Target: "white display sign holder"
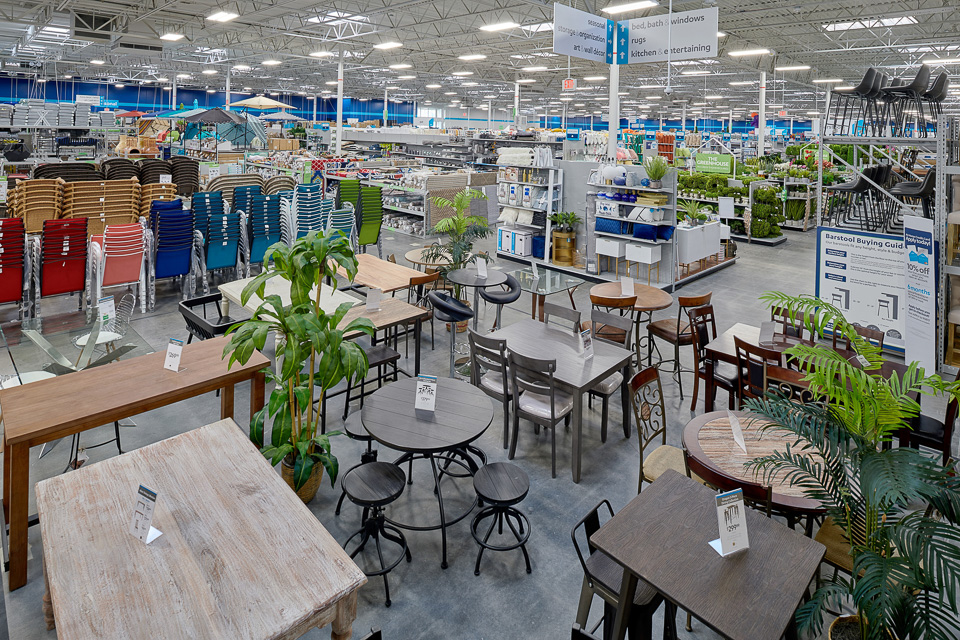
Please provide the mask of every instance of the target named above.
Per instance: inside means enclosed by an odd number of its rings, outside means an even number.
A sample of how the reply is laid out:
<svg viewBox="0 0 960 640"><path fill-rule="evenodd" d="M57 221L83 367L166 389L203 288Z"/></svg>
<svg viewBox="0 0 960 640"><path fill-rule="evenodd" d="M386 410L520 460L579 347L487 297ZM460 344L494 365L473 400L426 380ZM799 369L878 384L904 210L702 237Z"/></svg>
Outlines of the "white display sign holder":
<svg viewBox="0 0 960 640"><path fill-rule="evenodd" d="M176 372L180 371L179 365L180 366L182 351L184 344L183 340L172 338L169 341L166 352L163 367L164 369Z"/></svg>
<svg viewBox="0 0 960 640"><path fill-rule="evenodd" d="M488 276L487 265L486 260L481 257L477 260L476 264L477 268L477 277L480 279L486 279Z"/></svg>
<svg viewBox="0 0 960 640"><path fill-rule="evenodd" d="M415 410L420 410L432 412L435 410L435 406L437 393L437 377L422 374L418 376L415 391L416 395L415 400Z"/></svg>
<svg viewBox="0 0 960 640"><path fill-rule="evenodd" d="M368 290L366 298L366 311L371 312L375 312L380 310L380 307L382 295L382 289L373 288Z"/></svg>
<svg viewBox="0 0 960 640"><path fill-rule="evenodd" d="M722 556L726 556L749 548L749 541L746 520L746 508L744 503L742 488L716 495L717 512L720 538L709 542L710 546Z"/></svg>
<svg viewBox="0 0 960 640"><path fill-rule="evenodd" d="M146 544L148 544L163 534L151 525L157 498L157 493L140 484L136 496L136 506L128 530L130 534Z"/></svg>
<svg viewBox="0 0 960 640"><path fill-rule="evenodd" d="M737 416L733 412L728 410L727 413L733 436L735 442L746 455L747 451L741 425Z"/></svg>
<svg viewBox="0 0 960 640"><path fill-rule="evenodd" d="M116 316L114 296L108 296L99 299L97 305L100 317L103 324L107 324L112 321Z"/></svg>
<svg viewBox="0 0 960 640"><path fill-rule="evenodd" d="M632 278L627 276L623 276L620 278L621 290L621 296L626 297L631 297L635 295L634 282Z"/></svg>

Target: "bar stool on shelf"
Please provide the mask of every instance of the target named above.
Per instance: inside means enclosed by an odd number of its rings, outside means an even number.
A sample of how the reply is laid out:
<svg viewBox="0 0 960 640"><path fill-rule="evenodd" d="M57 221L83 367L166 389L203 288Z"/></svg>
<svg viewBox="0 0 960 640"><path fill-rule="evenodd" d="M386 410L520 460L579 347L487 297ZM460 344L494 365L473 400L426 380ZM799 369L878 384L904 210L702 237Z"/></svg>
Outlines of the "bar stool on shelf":
<svg viewBox="0 0 960 640"><path fill-rule="evenodd" d="M459 322L464 322L474 317L474 311L460 301L445 293L432 291L427 295L435 311L435 318L443 322L451 324L450 353L450 370L449 374L451 378L455 378L455 349L457 329L455 325Z"/></svg>
<svg viewBox="0 0 960 640"><path fill-rule="evenodd" d="M385 605L390 608L391 602L387 574L395 568L405 557L408 563L412 558L405 538L401 531L385 522L384 507L399 498L403 491L406 483L406 476L399 466L386 462L372 462L354 467L343 476L341 485L346 496L355 504L363 508L364 515L362 528L350 536L343 545L346 551L355 537L360 536L358 546L350 554L351 559L363 552L367 544L372 540L376 549L379 569L363 570L367 577L383 576L386 598ZM401 551L394 560L384 561L384 557L381 540L391 542L399 546Z"/></svg>
<svg viewBox="0 0 960 640"><path fill-rule="evenodd" d="M901 182L893 186L889 191L890 195L897 197L915 199L920 201L923 213L923 217L930 219L934 218L934 204L933 199L935 187L936 167L930 167L923 179L918 181L907 181Z"/></svg>

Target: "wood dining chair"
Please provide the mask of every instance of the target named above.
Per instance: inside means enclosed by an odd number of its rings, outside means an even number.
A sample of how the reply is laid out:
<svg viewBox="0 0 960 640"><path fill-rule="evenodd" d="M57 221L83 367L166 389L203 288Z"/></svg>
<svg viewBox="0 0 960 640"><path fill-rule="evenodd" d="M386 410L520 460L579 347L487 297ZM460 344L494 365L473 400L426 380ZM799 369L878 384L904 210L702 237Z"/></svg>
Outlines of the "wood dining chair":
<svg viewBox="0 0 960 640"><path fill-rule="evenodd" d="M912 420L909 428L901 428L898 434L900 447L915 447L924 446L942 453L943 464L947 465L952 457L952 439L958 417L958 402L955 397L951 397L947 405L943 422L936 418L922 413ZM959 371L955 380L960 380L960 373Z"/></svg>
<svg viewBox="0 0 960 640"><path fill-rule="evenodd" d="M781 367L781 356L780 352L754 345L735 336L734 338L737 361L737 393L739 401L739 407L742 408L745 400L749 398L761 398L765 392L765 368L768 364Z"/></svg>
<svg viewBox="0 0 960 640"><path fill-rule="evenodd" d="M612 297L600 296L590 293L590 300L593 309L627 317L631 320L631 330L635 314L635 307L637 296L619 297ZM614 342L622 346L624 342L623 330L611 325L603 328L599 336ZM591 329L591 321L583 323L582 329Z"/></svg>
<svg viewBox="0 0 960 640"><path fill-rule="evenodd" d="M472 328L468 328L468 339L470 348L471 368L471 383L489 396L502 404L503 416L503 449L508 447L510 404L513 400L512 385L509 378L506 340L500 340L477 333Z"/></svg>
<svg viewBox="0 0 960 640"><path fill-rule="evenodd" d="M772 486L767 486L731 476L690 456L684 448L683 455L685 474L691 478L697 477L706 485L718 491L725 492L739 489L743 491L743 497L746 505L762 513L768 518L772 517Z"/></svg>
<svg viewBox="0 0 960 640"><path fill-rule="evenodd" d="M617 315L594 309L591 313L589 328L594 339L621 347L631 351L633 321L630 317ZM601 434L601 442L605 443L607 438L608 412L610 397L619 390L624 383L624 375L617 370L588 390L588 398L597 397L601 398L602 403Z"/></svg>
<svg viewBox="0 0 960 640"><path fill-rule="evenodd" d="M816 402L817 397L810 388L809 382L804 379L807 374L789 368L775 365L767 364L764 371L765 379L764 390L777 393L795 402L806 403Z"/></svg>
<svg viewBox="0 0 960 640"><path fill-rule="evenodd" d="M556 478L556 425L562 421L568 420L573 407L573 396L557 388L555 377L556 361L532 358L509 351L508 356L508 369L511 381L511 387L516 396L510 447L508 458L512 460L516 452L520 417L524 418L551 431L552 478Z"/></svg>
<svg viewBox="0 0 960 640"><path fill-rule="evenodd" d="M651 322L647 326L648 336L652 348L648 355L648 366L652 364L652 350L656 348L659 358L658 367L668 362L672 362L674 375L678 382L681 400L683 398L682 379L681 374L689 371L682 368L680 362L680 346L692 345L692 337L687 318L688 310L706 305L711 303L712 292L697 296L678 296L677 301L679 306L676 319L663 319ZM673 345L674 349L674 358L664 361L656 344L655 336Z"/></svg>
<svg viewBox="0 0 960 640"><path fill-rule="evenodd" d="M570 323L573 334L576 335L580 333L581 319L581 313L576 310L567 308L548 302L544 302L543 307L544 323L549 325L552 317L557 318ZM566 328L565 324L554 322L557 325Z"/></svg>
<svg viewBox="0 0 960 640"><path fill-rule="evenodd" d="M691 333L696 374L694 380L694 388L690 411L695 411L698 397L699 384L700 380L708 381L706 346L711 341L717 337L717 331L713 306L708 305L687 311ZM713 370L714 396L717 387L721 388L728 392L728 405L731 410L735 408L735 403L737 384L737 370L735 366L725 362L719 361L713 363Z"/></svg>
<svg viewBox="0 0 960 640"><path fill-rule="evenodd" d="M878 348L882 349L884 345L884 340L885 334L881 331L854 325L854 329L858 335L864 338ZM832 347L835 351L838 347L850 351L852 348L851 338L834 329L832 333Z"/></svg>
<svg viewBox="0 0 960 640"><path fill-rule="evenodd" d="M434 273L411 277L409 286L407 290L407 303L425 309L428 315L422 322L429 322L431 335L431 350L435 349L435 333L433 308L428 297L430 292L437 290L440 274L434 271ZM408 338L412 332L412 326L416 323L412 321L407 323L402 331L395 331L394 340L402 336L404 340L406 357L409 358Z"/></svg>
<svg viewBox="0 0 960 640"><path fill-rule="evenodd" d="M805 313L791 313L789 309L775 306L771 308L770 320L778 324L779 333L785 336L797 338L803 340L806 329L806 321L807 317Z"/></svg>

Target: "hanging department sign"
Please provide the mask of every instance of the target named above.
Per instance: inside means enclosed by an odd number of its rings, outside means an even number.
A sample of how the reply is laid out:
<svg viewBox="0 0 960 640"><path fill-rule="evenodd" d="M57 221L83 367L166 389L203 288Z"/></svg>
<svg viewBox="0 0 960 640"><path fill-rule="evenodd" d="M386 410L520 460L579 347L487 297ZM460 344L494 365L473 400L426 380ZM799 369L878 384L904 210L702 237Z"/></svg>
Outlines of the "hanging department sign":
<svg viewBox="0 0 960 640"><path fill-rule="evenodd" d="M732 173L732 166L733 156L726 154L704 153L698 152L694 157L696 170L703 173L728 174Z"/></svg>
<svg viewBox="0 0 960 640"><path fill-rule="evenodd" d="M904 311L905 335L905 361L910 362L918 361L928 374L936 372L936 303L937 295L935 263L937 253L934 249L934 228L932 220L912 215L904 215L904 231L905 307Z"/></svg>
<svg viewBox="0 0 960 640"><path fill-rule="evenodd" d="M613 56L614 21L560 4L554 3L554 10L553 49L554 53L610 64L614 63Z"/></svg>
<svg viewBox="0 0 960 640"><path fill-rule="evenodd" d="M668 60L668 41L670 52L669 59L673 61L716 57L718 53L718 7L708 8L672 14L669 25L667 14L634 19L617 24L617 64L664 62Z"/></svg>

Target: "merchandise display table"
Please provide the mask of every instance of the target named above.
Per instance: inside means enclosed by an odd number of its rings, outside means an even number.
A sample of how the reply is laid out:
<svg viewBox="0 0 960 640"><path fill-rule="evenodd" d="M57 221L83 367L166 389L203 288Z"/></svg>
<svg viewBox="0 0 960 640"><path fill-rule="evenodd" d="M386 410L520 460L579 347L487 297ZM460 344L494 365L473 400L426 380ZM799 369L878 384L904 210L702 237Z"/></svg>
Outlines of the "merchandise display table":
<svg viewBox="0 0 960 640"><path fill-rule="evenodd" d="M223 298L222 307L224 316L229 316L231 303L243 308L252 314L263 301L258 295L252 295L245 306L241 301L242 290L255 278L246 278L218 285ZM359 300L340 290L324 284L320 286L320 307L326 313L333 313L342 303L360 304ZM265 296L278 295L284 305L291 305L290 282L280 277L274 277L265 282ZM316 296L316 290L311 294Z"/></svg>
<svg viewBox="0 0 960 640"><path fill-rule="evenodd" d="M638 358L638 362L642 362L642 353L645 346L648 353L648 360L652 357L650 353L652 346L652 339L646 331L642 331L652 320L652 312L668 308L674 303L671 294L659 288L634 282L633 286L634 294L637 298L633 308L636 313L635 324L636 333L634 343ZM609 282L595 285L590 289L590 296L608 298L622 298L622 285L618 282Z"/></svg>
<svg viewBox="0 0 960 640"><path fill-rule="evenodd" d="M223 420L70 473L39 482L36 487L48 595L43 605L48 624L56 623L58 637L65 640L128 638L136 628L155 638L296 638L309 630L331 624L333 639L349 639L356 612L356 593L367 579L324 527L281 478L233 420ZM151 525L163 533L148 545L129 533L140 485L158 493ZM284 539L296 541L298 558L294 564L263 555Z"/></svg>
<svg viewBox="0 0 960 640"><path fill-rule="evenodd" d="M715 491L669 469L591 536L592 544L625 568L619 602L630 604L618 608L613 638L623 640L638 581L642 579L673 603L691 614L723 637L732 640L779 640L792 624L793 616L825 552L824 546L749 508L745 510L750 545L748 549L723 558L708 543L719 537Z"/></svg>
<svg viewBox="0 0 960 640"><path fill-rule="evenodd" d="M378 258L370 254L357 254L358 270L353 282L353 287L379 288L383 293L387 293L410 287L410 278L423 276L422 272ZM347 272L340 266L337 274L343 277L347 277Z"/></svg>
<svg viewBox="0 0 960 640"><path fill-rule="evenodd" d="M10 567L9 572L9 589L21 588L27 582L27 557L29 462L30 448L173 403L221 389L221 418L232 418L234 414L234 386L247 380L251 382L250 411L251 415L264 406L265 370L270 366L270 359L255 351L245 365L235 364L229 368L222 354L228 338L220 337L183 346L180 370L176 373L163 368L165 353L158 352L0 391L4 428L4 458L3 505L9 528Z"/></svg>
<svg viewBox="0 0 960 640"><path fill-rule="evenodd" d="M624 376L624 383L621 388L624 436L629 437L631 421L630 400L628 385L632 352L601 341L594 341L594 357L588 360L583 359L579 335L531 319L519 322L490 333L488 337L507 341L507 348L519 354L538 359L556 360L557 366L554 377L559 388L573 395L573 439L571 457L571 469L573 481L579 483L581 475L581 456L583 421L583 394L612 373L621 370Z"/></svg>

